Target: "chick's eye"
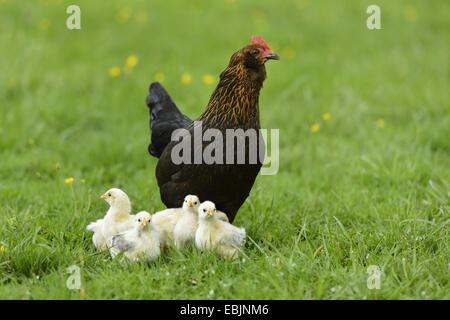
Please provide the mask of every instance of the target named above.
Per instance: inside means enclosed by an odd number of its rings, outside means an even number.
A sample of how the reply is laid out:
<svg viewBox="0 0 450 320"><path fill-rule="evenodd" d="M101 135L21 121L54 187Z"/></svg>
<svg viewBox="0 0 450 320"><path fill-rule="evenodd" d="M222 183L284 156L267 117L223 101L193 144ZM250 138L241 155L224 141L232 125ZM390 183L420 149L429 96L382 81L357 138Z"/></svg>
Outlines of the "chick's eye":
<svg viewBox="0 0 450 320"><path fill-rule="evenodd" d="M203 209L203 212L206 212L206 209Z"/></svg>
<svg viewBox="0 0 450 320"><path fill-rule="evenodd" d="M111 197L111 193L108 193L108 196Z"/></svg>
<svg viewBox="0 0 450 320"><path fill-rule="evenodd" d="M194 205L197 205L197 202L194 202Z"/></svg>
<svg viewBox="0 0 450 320"><path fill-rule="evenodd" d="M138 222L141 222L141 219L138 219Z"/></svg>

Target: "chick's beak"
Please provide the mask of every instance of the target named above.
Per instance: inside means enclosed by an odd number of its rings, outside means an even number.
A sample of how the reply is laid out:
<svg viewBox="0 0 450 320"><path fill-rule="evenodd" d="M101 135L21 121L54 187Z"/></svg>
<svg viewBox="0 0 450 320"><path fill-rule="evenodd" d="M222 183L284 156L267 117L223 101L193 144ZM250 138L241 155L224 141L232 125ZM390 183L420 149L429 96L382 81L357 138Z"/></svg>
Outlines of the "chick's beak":
<svg viewBox="0 0 450 320"><path fill-rule="evenodd" d="M144 228L148 223L148 220L147 220L144 218L141 223L141 224Z"/></svg>
<svg viewBox="0 0 450 320"><path fill-rule="evenodd" d="M188 207L193 207L193 205L192 201L188 201L187 203Z"/></svg>
<svg viewBox="0 0 450 320"><path fill-rule="evenodd" d="M269 52L268 54L263 57L267 60L273 59L274 60L280 60L280 56L277 54L273 52Z"/></svg>
<svg viewBox="0 0 450 320"><path fill-rule="evenodd" d="M212 216L213 212L212 208L209 208L207 212L207 216Z"/></svg>
<svg viewBox="0 0 450 320"><path fill-rule="evenodd" d="M108 195L104 194L103 195L102 194L100 198L104 200L108 199L107 198L107 196Z"/></svg>

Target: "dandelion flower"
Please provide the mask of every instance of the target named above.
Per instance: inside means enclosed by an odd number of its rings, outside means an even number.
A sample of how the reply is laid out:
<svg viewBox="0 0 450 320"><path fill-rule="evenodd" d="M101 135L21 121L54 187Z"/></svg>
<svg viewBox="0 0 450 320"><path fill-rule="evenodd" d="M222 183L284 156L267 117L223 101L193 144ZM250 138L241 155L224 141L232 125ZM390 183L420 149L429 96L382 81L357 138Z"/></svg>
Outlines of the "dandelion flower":
<svg viewBox="0 0 450 320"><path fill-rule="evenodd" d="M3 245L1 245L0 248L0 252L4 253L6 250L5 246Z"/></svg>
<svg viewBox="0 0 450 320"><path fill-rule="evenodd" d="M138 63L138 57L136 55L132 55L128 57L126 61L126 66L131 69L132 68Z"/></svg>
<svg viewBox="0 0 450 320"><path fill-rule="evenodd" d="M41 30L48 30L50 28L51 24L50 20L46 19L42 19L44 20L41 20L39 26Z"/></svg>
<svg viewBox="0 0 450 320"><path fill-rule="evenodd" d="M155 75L155 80L159 82L162 82L165 78L165 77L164 73L160 72L157 72Z"/></svg>
<svg viewBox="0 0 450 320"><path fill-rule="evenodd" d="M118 77L120 75L121 71L119 67L115 66L111 68L110 68L109 72L109 76L113 78Z"/></svg>
<svg viewBox="0 0 450 320"><path fill-rule="evenodd" d="M330 113L326 113L322 115L322 119L325 120L325 121L330 119L331 118L331 114Z"/></svg>
<svg viewBox="0 0 450 320"><path fill-rule="evenodd" d="M213 76L209 74L205 74L202 78L203 83L204 83L208 85L212 84L214 82L214 78Z"/></svg>
<svg viewBox="0 0 450 320"><path fill-rule="evenodd" d="M8 86L9 88L13 88L15 87L17 82L15 78L10 78L8 81Z"/></svg>
<svg viewBox="0 0 450 320"><path fill-rule="evenodd" d="M383 128L384 128L386 124L385 125L385 120L381 118L379 119L378 119L376 123L378 127Z"/></svg>
<svg viewBox="0 0 450 320"><path fill-rule="evenodd" d="M316 123L312 125L311 130L313 133L314 133L320 130L320 124Z"/></svg>
<svg viewBox="0 0 450 320"><path fill-rule="evenodd" d="M123 7L117 12L116 17L116 21L122 24L128 21L132 13L132 9L129 7Z"/></svg>
<svg viewBox="0 0 450 320"><path fill-rule="evenodd" d="M182 83L187 85L188 84L191 82L191 75L188 73L184 73L183 75L182 73L181 80Z"/></svg>
<svg viewBox="0 0 450 320"><path fill-rule="evenodd" d="M65 181L66 184L70 184L74 182L74 178L72 177L68 178L66 178Z"/></svg>
<svg viewBox="0 0 450 320"><path fill-rule="evenodd" d="M404 16L405 20L412 22L413 22L417 21L418 17L418 12L417 8L409 5L404 8Z"/></svg>

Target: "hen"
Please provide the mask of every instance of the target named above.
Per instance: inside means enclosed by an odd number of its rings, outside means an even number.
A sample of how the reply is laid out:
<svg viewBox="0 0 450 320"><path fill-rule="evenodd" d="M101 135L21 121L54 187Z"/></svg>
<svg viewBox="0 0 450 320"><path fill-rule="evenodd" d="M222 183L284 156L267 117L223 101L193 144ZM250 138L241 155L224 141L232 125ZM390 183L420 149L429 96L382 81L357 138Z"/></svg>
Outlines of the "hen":
<svg viewBox="0 0 450 320"><path fill-rule="evenodd" d="M161 84L156 82L151 84L146 101L150 111L151 144L148 149L150 154L159 158L156 169L156 174L162 202L169 208L180 207L186 195L191 194L197 195L201 201L209 200L215 202L217 209L227 213L230 223L234 220L235 215L247 197L261 168L263 160L260 155L256 161L249 161L250 155L249 138L242 132L233 137L235 145L232 156L224 149L227 144L226 129L255 129L256 134L260 136L259 98L259 94L266 76L265 62L271 59L279 60L279 56L273 52L261 37L251 37L251 43L232 55L228 65L220 75L220 80L211 97L205 111L196 121L201 121L202 134L208 129L219 129L223 136L223 149L222 154L218 155L223 161L210 164L203 163L197 164L192 161L188 163L174 164L172 157L172 149L180 142L171 140L172 132L177 129L184 128L193 136L195 122L182 114ZM245 139L245 164L237 164L237 149L235 141L239 139ZM201 150L194 149L194 144L191 145L191 160L196 152L202 152L212 141L202 141ZM256 153L264 155L265 147L263 140L257 137ZM230 156L234 160L233 164L226 164Z"/></svg>

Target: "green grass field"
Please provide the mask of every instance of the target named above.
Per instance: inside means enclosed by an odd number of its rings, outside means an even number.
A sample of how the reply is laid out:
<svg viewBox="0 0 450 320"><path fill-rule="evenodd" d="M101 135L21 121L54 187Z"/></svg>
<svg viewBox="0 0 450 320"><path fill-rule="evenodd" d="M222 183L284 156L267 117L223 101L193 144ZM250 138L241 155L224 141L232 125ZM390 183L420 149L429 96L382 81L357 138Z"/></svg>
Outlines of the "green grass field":
<svg viewBox="0 0 450 320"><path fill-rule="evenodd" d="M290 0L285 2L232 0L176 2L160 1L26 1L0 0L0 299L449 299L450 247L449 233L450 165L450 73L449 63L450 1L326 1ZM282 60L267 63L268 77L261 92L260 103L262 128L280 128L280 167L277 175L259 176L249 198L239 212L234 224L247 228L248 240L239 261L232 262L192 249L182 253L172 248L152 264L135 264L126 268L105 253L96 252L85 225L107 213L107 204L98 197L110 187L120 187L130 195L134 212L145 210L152 212L163 209L155 177L156 159L148 155L149 117L145 101L149 83L159 79L183 111L192 118L200 115L232 53L249 43L251 34L262 35ZM77 3L81 9L81 30L66 29L66 6ZM381 30L366 29L366 8L373 3L381 7ZM82 290L69 290L66 285L68 266L80 266ZM381 268L380 290L367 288L367 268L372 264ZM73 176L72 185L64 181Z"/></svg>

